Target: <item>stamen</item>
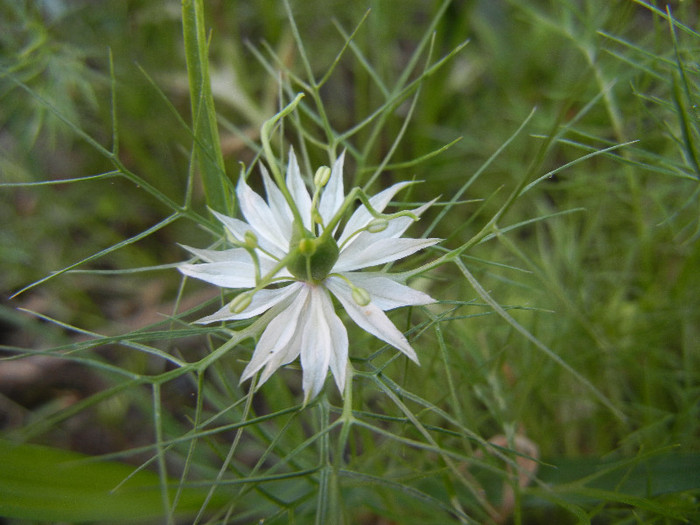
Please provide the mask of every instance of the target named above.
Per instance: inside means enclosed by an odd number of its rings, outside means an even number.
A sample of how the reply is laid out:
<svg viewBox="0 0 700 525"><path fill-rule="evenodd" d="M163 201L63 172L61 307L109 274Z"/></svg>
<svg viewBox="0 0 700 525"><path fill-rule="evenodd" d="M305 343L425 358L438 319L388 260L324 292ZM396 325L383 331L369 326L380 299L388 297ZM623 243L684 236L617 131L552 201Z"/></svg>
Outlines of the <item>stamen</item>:
<svg viewBox="0 0 700 525"><path fill-rule="evenodd" d="M246 246L247 247L251 249L256 249L258 246L258 241L257 237L254 232L250 231L252 230L247 230L244 235L244 242Z"/></svg>
<svg viewBox="0 0 700 525"><path fill-rule="evenodd" d="M317 170L314 176L314 186L317 188L323 188L328 182L330 178L331 173L331 169L327 166L320 166Z"/></svg>
<svg viewBox="0 0 700 525"><path fill-rule="evenodd" d="M358 287L353 285L351 288L353 300L360 306L366 306L371 302L371 298L368 292L363 288Z"/></svg>
<svg viewBox="0 0 700 525"><path fill-rule="evenodd" d="M378 233L383 231L387 228L389 224L389 220L379 218L375 218L366 226L366 230L370 233Z"/></svg>

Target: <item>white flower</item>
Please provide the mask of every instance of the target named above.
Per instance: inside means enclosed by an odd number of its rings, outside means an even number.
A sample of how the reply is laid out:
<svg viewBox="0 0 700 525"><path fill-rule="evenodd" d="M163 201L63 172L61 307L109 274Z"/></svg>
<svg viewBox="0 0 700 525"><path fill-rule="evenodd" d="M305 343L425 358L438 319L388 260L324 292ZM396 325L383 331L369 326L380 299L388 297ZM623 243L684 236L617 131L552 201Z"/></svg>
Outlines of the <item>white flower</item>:
<svg viewBox="0 0 700 525"><path fill-rule="evenodd" d="M322 168L316 173L314 195L310 195L303 181L295 155L291 150L284 189L276 185L263 167L262 174L267 196L267 202L250 188L242 176L237 187L238 202L246 222L214 212L237 247L221 251L185 248L204 262L199 264L181 264L178 269L184 274L224 288L247 289L216 313L196 321L203 324L221 321L248 319L274 308L274 316L259 338L251 360L242 374L241 381L246 380L262 369L259 385L263 383L279 368L300 356L303 373L303 388L306 401L316 396L323 387L329 367L342 394L344 388L348 355L348 334L333 305L331 293L358 326L396 348L417 363L417 355L405 337L383 312L407 305L422 305L435 302L430 296L400 283L387 272L360 272L356 270L395 261L436 243L440 240L400 238L407 228L431 203L420 207L407 214L377 217L363 204L350 216L337 239L338 223L350 203L344 193L342 178L344 154L339 157L328 174L328 168ZM396 193L410 183L398 183L370 198L368 203L375 213L382 212Z"/></svg>

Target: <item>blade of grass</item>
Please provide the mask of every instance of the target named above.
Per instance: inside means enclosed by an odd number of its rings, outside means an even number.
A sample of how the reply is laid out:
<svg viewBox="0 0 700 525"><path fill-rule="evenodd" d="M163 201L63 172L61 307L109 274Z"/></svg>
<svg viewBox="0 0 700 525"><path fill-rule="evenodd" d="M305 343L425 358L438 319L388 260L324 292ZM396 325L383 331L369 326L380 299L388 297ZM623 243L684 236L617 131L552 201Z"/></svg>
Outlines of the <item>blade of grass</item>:
<svg viewBox="0 0 700 525"><path fill-rule="evenodd" d="M182 0L182 20L190 93L192 116L195 140L195 155L201 172L207 203L210 208L221 213L230 213L232 198L228 190L224 162L218 130L209 74L208 45L204 27L204 0Z"/></svg>

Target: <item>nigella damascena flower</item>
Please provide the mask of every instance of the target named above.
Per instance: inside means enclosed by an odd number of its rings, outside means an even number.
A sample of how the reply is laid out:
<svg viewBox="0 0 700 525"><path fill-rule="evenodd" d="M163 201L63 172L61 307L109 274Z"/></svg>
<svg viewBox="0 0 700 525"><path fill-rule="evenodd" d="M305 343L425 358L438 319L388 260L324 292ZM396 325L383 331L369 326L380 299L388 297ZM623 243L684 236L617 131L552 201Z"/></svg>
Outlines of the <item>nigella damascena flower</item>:
<svg viewBox="0 0 700 525"><path fill-rule="evenodd" d="M410 224L420 216L431 203L408 212L386 215L382 213L395 194L410 183L398 183L368 199L355 210L338 235L339 225L345 211L361 193L357 191L345 197L343 186L343 153L330 169L324 166L315 173L313 196L309 193L303 181L294 152L290 152L284 188L272 181L265 167L261 169L268 202L253 191L241 176L236 192L244 221L214 212L217 219L223 224L236 247L221 251L185 248L204 262L197 264L180 264L179 269L183 274L226 288L245 290L219 311L197 321L204 324L220 321L248 319L274 308L273 317L260 336L252 357L240 378L243 382L262 369L259 385L265 382L275 370L300 356L303 373L303 388L306 401L316 396L323 387L329 367L342 394L344 388L348 358L348 335L345 327L336 313L331 294L358 326L396 348L417 363L418 359L413 348L384 312L401 306L422 305L435 302L430 296L400 283L396 277L386 272L358 272L363 269L397 260L437 243L440 239L413 239L400 237Z"/></svg>

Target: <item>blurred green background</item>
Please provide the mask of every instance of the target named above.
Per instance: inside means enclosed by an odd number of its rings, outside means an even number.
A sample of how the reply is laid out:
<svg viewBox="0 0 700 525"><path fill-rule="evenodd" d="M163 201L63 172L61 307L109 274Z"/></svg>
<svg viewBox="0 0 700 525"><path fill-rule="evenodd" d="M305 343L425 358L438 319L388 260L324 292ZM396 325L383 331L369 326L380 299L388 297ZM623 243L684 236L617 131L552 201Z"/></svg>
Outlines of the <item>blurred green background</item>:
<svg viewBox="0 0 700 525"><path fill-rule="evenodd" d="M692 522L697 516L698 473L679 488L673 485L683 469L673 452L697 453L700 442L700 237L698 139L698 3L688 1L668 2L677 25L670 25L663 8L627 0L377 1L359 2L321 1L291 2L294 17L317 79L323 75L361 18L372 9L353 40L378 78L374 78L354 55L347 53L321 93L334 130L350 129L384 103L420 40L434 28L433 61L468 40L466 47L425 80L409 126L390 162L399 163L425 155L462 136L456 145L422 163L387 170L379 184L414 178L425 181L408 199L464 199L443 217L435 206L414 230L445 238L444 248L454 249L484 226L525 176L533 180L572 162L521 195L499 223L501 229L552 214L469 249L464 259L481 283L525 328L598 389L620 413L603 406L588 389L482 305L460 310L444 330L460 406L448 397L429 357L422 360L431 380L415 388L487 438L516 427L537 445L543 458L611 460L659 450L662 467L653 471L662 488L638 495L676 509ZM9 357L21 349L44 349L74 342L76 331L17 309L26 309L81 329L114 335L139 329L173 311L180 275L173 269L133 274L68 273L10 298L20 288L147 230L173 213L161 199L119 176L61 184L56 182L110 172L113 163L75 132L78 128L109 150L112 138L110 53L113 59L120 162L169 199L182 203L190 181L190 107L179 2L45 0L0 2L0 236L1 344ZM211 29L210 66L225 163L234 184L240 163L251 164L261 123L277 111L278 75L259 59L273 53L285 67L303 76L303 67L283 3L277 0L248 2L206 1L207 28ZM0 428L10 435L104 388L104 382L67 365L38 366L33 375L16 367L21 361L0 361ZM151 442L152 428L123 428L123 417L142 419L146 409L131 399L115 396L110 402L32 436L45 443L92 454L104 454ZM80 268L114 270L174 264L186 257L177 243L205 247L212 237L190 221L179 220ZM674 523L656 508L626 501L587 506L596 523ZM482 301L452 267L429 274L431 294L446 301ZM364 160L369 166L380 162L400 130L410 103L398 105ZM554 515L534 505L511 519L543 524ZM125 369L142 370L141 358L108 350L112 362ZM204 214L204 194L194 177L192 208ZM491 162L491 158L535 109L524 130ZM353 136L350 146L361 150L369 132ZM589 464L572 466L575 480L587 475ZM163 406L177 415L180 391ZM184 299L198 299L201 287L189 290ZM628 142L633 143L601 154L605 148Z"/></svg>

